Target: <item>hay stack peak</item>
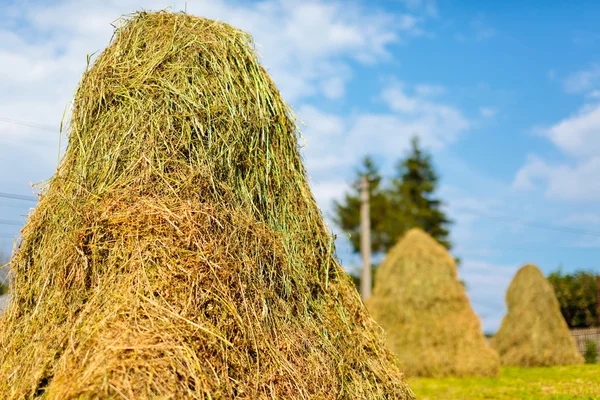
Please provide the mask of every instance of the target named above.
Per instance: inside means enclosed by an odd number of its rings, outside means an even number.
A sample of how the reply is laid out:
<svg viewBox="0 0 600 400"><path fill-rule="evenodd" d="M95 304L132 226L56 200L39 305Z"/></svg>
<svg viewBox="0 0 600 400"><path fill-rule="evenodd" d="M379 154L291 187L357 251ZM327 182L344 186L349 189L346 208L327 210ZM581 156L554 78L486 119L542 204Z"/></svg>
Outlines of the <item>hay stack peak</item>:
<svg viewBox="0 0 600 400"><path fill-rule="evenodd" d="M373 296L368 302L368 307L375 320L385 329L388 346L398 357L407 375L420 376L493 376L498 374L499 368L498 356L485 342L479 319L472 309L463 286L458 280L455 261L445 248L420 229L412 229L389 251L377 273Z"/></svg>
<svg viewBox="0 0 600 400"><path fill-rule="evenodd" d="M11 264L13 274L11 303L0 321L0 399L19 399L39 396L49 399L90 398L206 398L283 399L315 398L412 399L395 359L386 349L381 329L370 318L350 280L336 260L333 242L310 190L299 153L295 120L266 71L258 62L250 36L226 24L184 14L162 12L133 14L116 32L113 41L84 74L75 96L67 153L21 233L22 242Z"/></svg>
<svg viewBox="0 0 600 400"><path fill-rule="evenodd" d="M506 296L506 303L509 311L503 320L499 330L492 339L492 346L498 351L503 365L530 366L542 366L580 364L584 361L576 346L575 342L561 313L559 304L553 289L538 267L528 263L518 271L508 289Z"/></svg>

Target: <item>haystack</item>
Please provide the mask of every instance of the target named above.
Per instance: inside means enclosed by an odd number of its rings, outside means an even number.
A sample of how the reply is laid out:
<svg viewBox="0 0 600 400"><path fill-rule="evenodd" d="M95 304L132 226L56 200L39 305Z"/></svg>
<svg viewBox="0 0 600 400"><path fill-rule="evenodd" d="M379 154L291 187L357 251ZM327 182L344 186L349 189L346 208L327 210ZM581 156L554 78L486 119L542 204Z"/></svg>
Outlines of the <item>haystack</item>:
<svg viewBox="0 0 600 400"><path fill-rule="evenodd" d="M385 329L388 346L398 357L408 376L496 376L499 371L498 355L486 344L479 319L472 309L463 286L458 279L455 261L445 248L422 230L412 229L391 249L378 270L373 295L367 304L373 318Z"/></svg>
<svg viewBox="0 0 600 400"><path fill-rule="evenodd" d="M516 274L507 291L506 300L508 311L502 322L499 330L493 337L491 342L493 347L498 351L503 365L527 366L540 366L582 364L584 361L576 346L576 344L560 311L560 307L553 288L536 266L530 264L522 267Z"/></svg>
<svg viewBox="0 0 600 400"><path fill-rule="evenodd" d="M85 73L75 96L66 155L21 233L23 239L12 263L14 276L11 303L0 323L0 399L43 397L49 399L89 398L334 399L412 398L394 357L385 348L382 331L369 316L351 282L335 259L333 243L309 188L298 148L296 123L266 71L260 66L249 35L226 24L187 15L162 12L134 14L118 29L110 45Z"/></svg>

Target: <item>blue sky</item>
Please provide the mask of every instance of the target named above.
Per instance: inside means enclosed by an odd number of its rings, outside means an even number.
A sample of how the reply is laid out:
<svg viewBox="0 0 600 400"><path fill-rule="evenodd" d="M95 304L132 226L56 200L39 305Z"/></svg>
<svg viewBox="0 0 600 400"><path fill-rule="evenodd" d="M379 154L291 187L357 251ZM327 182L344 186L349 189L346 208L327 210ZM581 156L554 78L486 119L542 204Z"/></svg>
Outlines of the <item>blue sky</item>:
<svg viewBox="0 0 600 400"><path fill-rule="evenodd" d="M368 153L376 156L384 173L390 173L394 162L405 153L411 136L416 132L432 155L441 178L439 194L447 203L447 212L456 222L452 230L455 252L463 261L459 274L467 282L470 298L487 331L496 330L505 311L503 294L516 269L530 261L549 273L562 264L567 272L579 268L599 270L600 216L597 206L600 196L600 82L600 31L597 27L600 3L583 0L567 7L564 2L500 2L400 0L362 2L273 0L253 1L187 1L187 12L228 22L253 34L265 64L285 97L303 122L304 156L314 193L325 214L330 216L332 201L344 195L358 160ZM186 8L183 1L5 1L0 1L0 115L0 192L32 195L31 184L51 177L60 154L58 126L85 65L86 55L105 48L112 34L110 23L123 14L139 9ZM24 222L30 203L0 198L0 220ZM343 234L333 225L330 229L338 235L338 254L347 269L357 268L358 260L350 252ZM10 251L12 237L21 227L0 223L0 236L5 251Z"/></svg>

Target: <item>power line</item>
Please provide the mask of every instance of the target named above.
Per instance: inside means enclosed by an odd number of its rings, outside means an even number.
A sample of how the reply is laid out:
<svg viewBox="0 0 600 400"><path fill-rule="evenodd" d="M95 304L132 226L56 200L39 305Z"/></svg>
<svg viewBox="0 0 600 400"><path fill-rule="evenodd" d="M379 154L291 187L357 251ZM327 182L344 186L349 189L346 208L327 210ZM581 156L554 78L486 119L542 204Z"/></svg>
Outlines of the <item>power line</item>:
<svg viewBox="0 0 600 400"><path fill-rule="evenodd" d="M24 126L37 129L49 131L53 132L57 132L59 128L54 128L48 125L44 125L30 122L12 119L13 118L0 117L0 121L7 123Z"/></svg>
<svg viewBox="0 0 600 400"><path fill-rule="evenodd" d="M10 220L6 220L0 219L0 225L7 225L22 226L23 224L23 222Z"/></svg>
<svg viewBox="0 0 600 400"><path fill-rule="evenodd" d="M24 202L12 203L5 201L1 201L0 199L0 209L14 209L21 210L21 211L25 209L34 207L34 205L31 205Z"/></svg>
<svg viewBox="0 0 600 400"><path fill-rule="evenodd" d="M600 232L597 232L579 229L561 226L532 222L518 221L513 221L525 226L533 227L534 228L550 230L559 232L591 236L600 237Z"/></svg>
<svg viewBox="0 0 600 400"><path fill-rule="evenodd" d="M502 248L511 252L547 252L550 250L558 250L581 251L594 251L594 252L598 251L598 247L587 246L565 245L557 245L554 243L548 243L540 242L528 246L527 244L521 243L517 245L510 244L502 245ZM481 257L479 254L469 255L474 253L466 252L465 258L474 258Z"/></svg>
<svg viewBox="0 0 600 400"><path fill-rule="evenodd" d="M557 225L535 222L531 222L506 216L498 215L492 215L480 212L473 209L463 208L462 209L467 212L482 217L509 223L514 223L534 228L554 231L558 232L598 237L600 237L600 232L581 229ZM37 197L33 196L15 194L11 193L0 192L0 198L4 198L16 200L36 202L38 201ZM13 225L21 225L21 222L14 221L0 220L0 224Z"/></svg>
<svg viewBox="0 0 600 400"><path fill-rule="evenodd" d="M521 225L535 228L555 231L565 233L576 234L596 237L600 237L600 232L568 227L564 226L548 224L544 223L526 221L516 218L505 216L485 214L471 209L462 209L465 211L470 213L481 217L486 218L492 219L504 222L520 224Z"/></svg>
<svg viewBox="0 0 600 400"><path fill-rule="evenodd" d="M29 201L37 202L37 198L34 196L21 195L17 194L7 193L0 192L0 198L5 198L18 200Z"/></svg>

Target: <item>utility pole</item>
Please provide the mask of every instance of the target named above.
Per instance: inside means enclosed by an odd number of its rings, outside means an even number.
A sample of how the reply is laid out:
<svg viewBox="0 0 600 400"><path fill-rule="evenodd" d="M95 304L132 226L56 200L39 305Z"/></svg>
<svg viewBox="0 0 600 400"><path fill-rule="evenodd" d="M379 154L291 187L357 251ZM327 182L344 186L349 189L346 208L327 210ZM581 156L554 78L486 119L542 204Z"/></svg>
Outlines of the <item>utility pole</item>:
<svg viewBox="0 0 600 400"><path fill-rule="evenodd" d="M361 178L360 192L361 190L361 245L362 265L361 280L361 296L364 303L371 295L372 282L371 275L371 248L370 225L370 217L369 213L370 209L369 202L369 183L366 175Z"/></svg>

